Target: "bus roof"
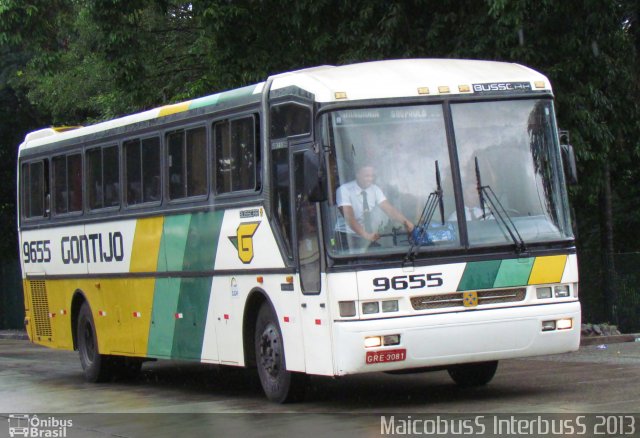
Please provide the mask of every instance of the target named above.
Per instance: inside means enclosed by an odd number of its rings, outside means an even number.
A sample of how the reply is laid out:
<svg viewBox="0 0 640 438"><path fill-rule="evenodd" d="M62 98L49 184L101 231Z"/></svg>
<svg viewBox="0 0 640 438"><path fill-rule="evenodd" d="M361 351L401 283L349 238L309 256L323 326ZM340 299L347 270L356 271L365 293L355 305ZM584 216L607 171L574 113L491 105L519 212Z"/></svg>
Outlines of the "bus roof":
<svg viewBox="0 0 640 438"><path fill-rule="evenodd" d="M274 77L272 89L276 89L294 85L313 93L316 101L320 102L418 96L419 94L430 95L474 93L473 84L523 83L538 84L534 89L550 92L552 87L545 76L527 67L518 64L492 61L441 59L406 59L402 60L376 61L335 67L327 66L281 74Z"/></svg>
<svg viewBox="0 0 640 438"><path fill-rule="evenodd" d="M441 59L405 59L399 60L376 61L340 66L322 66L274 75L271 89L275 90L293 86L301 88L313 94L316 101L323 103L401 97L414 97L420 95L475 94L474 84L491 84L495 86L502 84L527 83L539 91L551 91L550 83L545 76L531 69L518 64L492 61ZM21 150L114 129L194 109L228 103L261 94L265 83L257 84L166 106L76 129L64 128L47 128L29 133L20 147Z"/></svg>

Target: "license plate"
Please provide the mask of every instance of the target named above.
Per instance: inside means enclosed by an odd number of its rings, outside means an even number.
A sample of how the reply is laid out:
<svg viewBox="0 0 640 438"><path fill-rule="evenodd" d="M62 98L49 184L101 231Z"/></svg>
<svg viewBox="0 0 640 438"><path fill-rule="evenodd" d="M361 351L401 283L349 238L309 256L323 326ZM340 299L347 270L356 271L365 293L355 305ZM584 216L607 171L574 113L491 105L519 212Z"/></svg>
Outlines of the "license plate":
<svg viewBox="0 0 640 438"><path fill-rule="evenodd" d="M395 350L373 351L366 352L366 364L372 364L388 362L404 361L406 358L406 349L393 349Z"/></svg>

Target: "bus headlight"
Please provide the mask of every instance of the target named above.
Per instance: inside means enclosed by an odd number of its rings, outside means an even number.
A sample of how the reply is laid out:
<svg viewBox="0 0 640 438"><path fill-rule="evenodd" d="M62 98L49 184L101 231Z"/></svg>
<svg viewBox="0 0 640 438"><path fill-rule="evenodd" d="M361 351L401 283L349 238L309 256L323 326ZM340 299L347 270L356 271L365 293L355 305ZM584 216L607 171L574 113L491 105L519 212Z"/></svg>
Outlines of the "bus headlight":
<svg viewBox="0 0 640 438"><path fill-rule="evenodd" d="M400 336L399 334L396 334L392 335L387 335L383 336L383 345L387 346L392 345L399 345L400 343Z"/></svg>
<svg viewBox="0 0 640 438"><path fill-rule="evenodd" d="M397 312L399 308L398 305L398 300L388 300L386 301L382 301L382 312Z"/></svg>
<svg viewBox="0 0 640 438"><path fill-rule="evenodd" d="M364 302L366 303L362 303L362 308L363 314L371 314L378 313L379 311L379 303L377 302Z"/></svg>
<svg viewBox="0 0 640 438"><path fill-rule="evenodd" d="M540 288L536 288L536 295L538 299L547 299L552 298L552 288L550 287L538 287Z"/></svg>
<svg viewBox="0 0 640 438"><path fill-rule="evenodd" d="M572 322L573 322L571 318L567 318L565 319L561 319L556 321L556 329L559 330L564 330L571 329L573 326Z"/></svg>
<svg viewBox="0 0 640 438"><path fill-rule="evenodd" d="M369 337L364 338L364 344L365 348L369 348L378 347L382 345L382 338L379 336L373 336Z"/></svg>
<svg viewBox="0 0 640 438"><path fill-rule="evenodd" d="M570 296L570 292L569 287L568 285L561 285L559 286L555 286L554 291L555 289L555 297L558 298L565 298Z"/></svg>
<svg viewBox="0 0 640 438"><path fill-rule="evenodd" d="M556 321L552 320L550 321L543 321L542 324L542 331L551 331L555 330L556 326Z"/></svg>
<svg viewBox="0 0 640 438"><path fill-rule="evenodd" d="M339 304L339 312L341 317L352 317L356 315L356 306L355 301L340 301Z"/></svg>

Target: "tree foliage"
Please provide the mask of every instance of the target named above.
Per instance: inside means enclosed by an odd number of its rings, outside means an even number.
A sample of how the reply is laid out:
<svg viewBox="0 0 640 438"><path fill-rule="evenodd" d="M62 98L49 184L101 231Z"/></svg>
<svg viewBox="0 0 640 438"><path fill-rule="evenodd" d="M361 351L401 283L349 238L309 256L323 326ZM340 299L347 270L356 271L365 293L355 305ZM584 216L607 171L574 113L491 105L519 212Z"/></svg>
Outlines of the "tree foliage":
<svg viewBox="0 0 640 438"><path fill-rule="evenodd" d="M601 220L602 186L611 183L616 251L638 251L640 244L640 174L635 164L640 154L638 50L640 45L637 1L628 0L580 0L571 2L518 0L411 0L400 2L313 0L115 0L0 0L0 86L2 143L0 149L3 176L14 179L15 147L26 131L42 124L85 124L264 80L269 74L324 64L340 64L379 59L419 57L448 57L494 59L521 63L546 73L553 83L561 128L569 130L578 155L580 184L570 190L577 220L581 260L592 261L601 250L601 236L608 231ZM1 194L0 211L5 222L14 204L15 185Z"/></svg>

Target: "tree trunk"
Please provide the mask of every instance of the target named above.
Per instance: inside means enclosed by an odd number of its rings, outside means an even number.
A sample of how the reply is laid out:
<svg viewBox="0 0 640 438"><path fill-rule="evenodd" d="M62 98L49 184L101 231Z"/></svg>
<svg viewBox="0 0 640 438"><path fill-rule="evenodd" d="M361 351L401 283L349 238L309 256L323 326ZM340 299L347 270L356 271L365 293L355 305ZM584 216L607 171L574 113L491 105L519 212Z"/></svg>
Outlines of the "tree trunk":
<svg viewBox="0 0 640 438"><path fill-rule="evenodd" d="M600 193L600 209L601 217L600 226L602 257L602 288L606 310L606 316L612 323L617 324L617 294L615 282L616 279L614 261L613 219L612 206L611 179L609 162L605 160L603 171L603 181Z"/></svg>

